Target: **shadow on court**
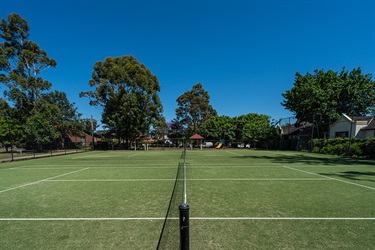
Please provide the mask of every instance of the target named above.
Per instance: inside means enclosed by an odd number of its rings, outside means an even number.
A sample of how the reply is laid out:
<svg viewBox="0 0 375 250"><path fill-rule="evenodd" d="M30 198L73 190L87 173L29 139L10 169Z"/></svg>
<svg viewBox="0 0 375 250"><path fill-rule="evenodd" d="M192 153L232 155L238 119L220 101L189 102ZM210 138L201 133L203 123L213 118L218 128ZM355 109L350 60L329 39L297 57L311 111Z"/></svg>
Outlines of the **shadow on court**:
<svg viewBox="0 0 375 250"><path fill-rule="evenodd" d="M332 177L334 178L336 177L343 178L351 180L360 181L364 181L375 182L375 172L369 172L371 171L366 172L356 171L344 171L346 172L341 172L333 174L334 173L322 173L320 174L328 177Z"/></svg>
<svg viewBox="0 0 375 250"><path fill-rule="evenodd" d="M326 165L330 166L339 165L345 165L349 166L360 165L371 165L375 166L375 161L368 159L357 159L345 157L333 156L318 155L298 153L292 155L282 154L276 154L272 152L268 155L263 154L261 155L254 155L234 156L231 157L235 158L250 159L250 160L262 162L263 161L268 161L273 163L284 164L294 164L317 165Z"/></svg>

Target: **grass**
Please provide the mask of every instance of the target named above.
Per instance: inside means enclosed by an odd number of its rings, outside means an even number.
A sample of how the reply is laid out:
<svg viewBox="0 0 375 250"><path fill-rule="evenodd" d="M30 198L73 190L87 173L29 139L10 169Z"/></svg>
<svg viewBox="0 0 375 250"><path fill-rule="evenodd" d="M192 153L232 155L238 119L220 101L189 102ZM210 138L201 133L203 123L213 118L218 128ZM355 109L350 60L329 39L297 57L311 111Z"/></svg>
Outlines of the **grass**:
<svg viewBox="0 0 375 250"><path fill-rule="evenodd" d="M187 152L187 202L190 206L190 249L338 249L371 249L375 244L375 161L296 152L244 150L208 150ZM104 152L91 152L0 164L0 247L4 249L155 249L157 245L174 182L178 164L181 160L181 151L110 151ZM164 245L165 249L175 249L179 242L177 221L173 220L169 227L176 226L168 241L173 243ZM178 201L172 208L177 210Z"/></svg>

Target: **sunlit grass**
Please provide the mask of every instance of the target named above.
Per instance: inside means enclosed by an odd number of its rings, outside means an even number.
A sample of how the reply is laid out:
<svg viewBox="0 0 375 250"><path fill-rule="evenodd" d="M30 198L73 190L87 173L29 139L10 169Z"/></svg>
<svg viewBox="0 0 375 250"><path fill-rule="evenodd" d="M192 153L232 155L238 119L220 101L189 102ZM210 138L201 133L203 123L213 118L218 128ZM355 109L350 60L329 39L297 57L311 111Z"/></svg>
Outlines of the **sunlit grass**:
<svg viewBox="0 0 375 250"><path fill-rule="evenodd" d="M371 249L375 243L371 235L375 235L375 161L362 160L297 152L244 150L195 150L187 152L187 202L190 206L190 249L325 249L329 248L360 249ZM0 164L0 249L156 249L175 179L178 163L182 162L181 151L110 151L106 152L91 152ZM179 241L177 232L168 240L174 241L170 249L175 249ZM174 233L179 231L177 223L170 223L175 226ZM172 208L177 210L177 204Z"/></svg>

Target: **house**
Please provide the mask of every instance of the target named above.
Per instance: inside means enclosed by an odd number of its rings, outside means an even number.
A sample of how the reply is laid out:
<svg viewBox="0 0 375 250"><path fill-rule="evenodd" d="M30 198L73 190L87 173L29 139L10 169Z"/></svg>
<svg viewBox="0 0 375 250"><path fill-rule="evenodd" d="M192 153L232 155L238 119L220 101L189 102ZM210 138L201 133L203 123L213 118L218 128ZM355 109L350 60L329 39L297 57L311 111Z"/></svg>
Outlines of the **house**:
<svg viewBox="0 0 375 250"><path fill-rule="evenodd" d="M82 131L80 136L73 136L69 135L66 139L65 137L65 143L77 143L83 146L89 146L93 141L94 140L94 144L102 140L101 139L97 134L94 134L94 138L92 136L90 133L84 132Z"/></svg>
<svg viewBox="0 0 375 250"><path fill-rule="evenodd" d="M285 149L292 150L298 150L306 148L308 142L311 138L312 134L312 130L313 124L308 122L297 122L294 124L288 124L280 127L281 129L281 134L283 139L285 143Z"/></svg>
<svg viewBox="0 0 375 250"><path fill-rule="evenodd" d="M344 138L351 138L353 137L361 139L372 137L375 137L375 116L355 116L351 117L347 115L343 114L343 115L339 117L337 121L330 126L330 138L335 138L339 137Z"/></svg>

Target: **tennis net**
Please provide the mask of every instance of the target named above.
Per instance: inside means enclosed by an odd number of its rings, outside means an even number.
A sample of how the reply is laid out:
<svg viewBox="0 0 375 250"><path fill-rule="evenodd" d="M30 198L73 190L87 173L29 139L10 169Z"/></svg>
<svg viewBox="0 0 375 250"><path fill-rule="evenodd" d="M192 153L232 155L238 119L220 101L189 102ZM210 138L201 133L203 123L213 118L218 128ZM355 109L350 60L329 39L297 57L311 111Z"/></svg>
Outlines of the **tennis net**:
<svg viewBox="0 0 375 250"><path fill-rule="evenodd" d="M184 174L184 163L179 163L176 175L175 183L173 189L170 200L168 208L163 225L161 233L159 239L157 249L179 249L180 243L179 218L179 206L181 203L184 192L184 182L183 178Z"/></svg>

